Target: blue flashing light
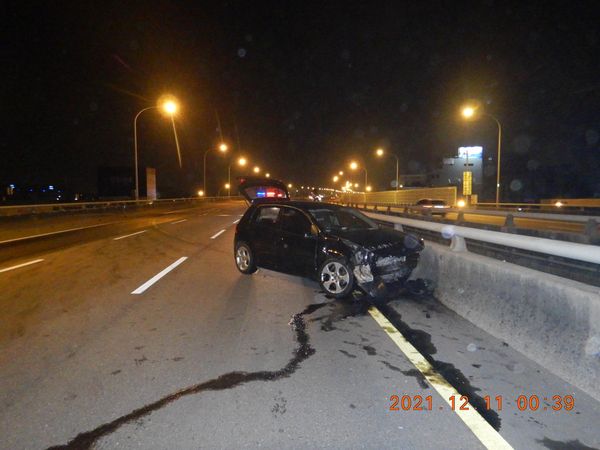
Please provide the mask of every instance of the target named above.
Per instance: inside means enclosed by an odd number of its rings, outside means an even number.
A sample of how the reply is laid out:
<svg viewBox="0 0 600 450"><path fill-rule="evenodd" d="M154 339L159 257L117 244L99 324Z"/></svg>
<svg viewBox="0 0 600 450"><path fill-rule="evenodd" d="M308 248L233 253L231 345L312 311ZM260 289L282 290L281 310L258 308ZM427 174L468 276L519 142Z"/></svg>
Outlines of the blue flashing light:
<svg viewBox="0 0 600 450"><path fill-rule="evenodd" d="M266 192L264 191L257 191L256 194L257 197L260 198L264 198L266 196Z"/></svg>
<svg viewBox="0 0 600 450"><path fill-rule="evenodd" d="M50 185L49 184L48 189L52 191L53 189L54 191L54 186L52 185Z"/></svg>

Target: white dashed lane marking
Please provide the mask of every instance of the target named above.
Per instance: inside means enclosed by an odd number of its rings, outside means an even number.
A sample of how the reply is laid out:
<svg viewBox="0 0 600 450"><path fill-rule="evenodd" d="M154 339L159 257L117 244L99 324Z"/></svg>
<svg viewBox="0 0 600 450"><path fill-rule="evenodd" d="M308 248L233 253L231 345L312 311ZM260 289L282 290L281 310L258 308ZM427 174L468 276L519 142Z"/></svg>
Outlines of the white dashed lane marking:
<svg viewBox="0 0 600 450"><path fill-rule="evenodd" d="M118 237L117 237L112 240L119 240L133 236L141 234L146 232L148 230L144 230L137 232L133 233Z"/></svg>
<svg viewBox="0 0 600 450"><path fill-rule="evenodd" d="M188 257L182 257L164 269L146 282L130 293L136 295L141 294L158 281L185 261Z"/></svg>
<svg viewBox="0 0 600 450"><path fill-rule="evenodd" d="M44 261L44 259L38 259L23 263L13 266L1 269L0 268L0 273L6 272L9 271L28 266L34 264Z"/></svg>
<svg viewBox="0 0 600 450"><path fill-rule="evenodd" d="M215 239L220 236L220 235L226 231L227 230L223 229L221 230L212 236L211 235L211 239Z"/></svg>

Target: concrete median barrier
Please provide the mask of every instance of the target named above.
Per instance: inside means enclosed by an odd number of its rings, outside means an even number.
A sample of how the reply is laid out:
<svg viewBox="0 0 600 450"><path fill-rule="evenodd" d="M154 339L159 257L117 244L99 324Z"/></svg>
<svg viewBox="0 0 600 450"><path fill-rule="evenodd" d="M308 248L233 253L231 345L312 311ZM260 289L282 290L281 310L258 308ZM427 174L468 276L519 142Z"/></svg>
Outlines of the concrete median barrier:
<svg viewBox="0 0 600 450"><path fill-rule="evenodd" d="M600 288L596 287L471 253L452 251L447 247L428 242L419 264L412 277L432 279L436 286L436 295L441 302L481 328L500 339L560 377L600 400ZM548 395L565 393L547 393Z"/></svg>

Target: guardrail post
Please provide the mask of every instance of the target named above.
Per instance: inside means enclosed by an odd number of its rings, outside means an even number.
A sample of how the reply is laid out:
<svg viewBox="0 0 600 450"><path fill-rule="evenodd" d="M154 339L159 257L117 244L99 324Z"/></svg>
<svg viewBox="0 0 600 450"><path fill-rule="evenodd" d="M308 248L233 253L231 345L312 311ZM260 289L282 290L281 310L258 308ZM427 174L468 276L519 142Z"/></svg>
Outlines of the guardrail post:
<svg viewBox="0 0 600 450"><path fill-rule="evenodd" d="M391 212L391 207L389 204L387 207L387 214L390 214Z"/></svg>
<svg viewBox="0 0 600 450"><path fill-rule="evenodd" d="M378 211L378 209L377 205L374 205L374 211Z"/></svg>
<svg viewBox="0 0 600 450"><path fill-rule="evenodd" d="M402 232L404 231L403 228L402 224L396 223L394 223L394 229Z"/></svg>
<svg viewBox="0 0 600 450"><path fill-rule="evenodd" d="M462 211L461 210L458 214L456 221L457 224L460 224L464 223L464 212Z"/></svg>
<svg viewBox="0 0 600 450"><path fill-rule="evenodd" d="M460 236L454 235L453 237L452 235L451 243L450 247L451 251L458 252L467 252L468 250L465 239L464 238Z"/></svg>
<svg viewBox="0 0 600 450"><path fill-rule="evenodd" d="M584 231L586 235L592 243L599 239L600 239L600 235L598 231L598 224L595 219L590 219L586 222Z"/></svg>
<svg viewBox="0 0 600 450"><path fill-rule="evenodd" d="M510 231L514 230L515 226L514 221L514 216L511 214L507 214L506 217L505 222L502 228Z"/></svg>
<svg viewBox="0 0 600 450"><path fill-rule="evenodd" d="M404 206L403 213L404 215L408 215L408 207L406 206Z"/></svg>

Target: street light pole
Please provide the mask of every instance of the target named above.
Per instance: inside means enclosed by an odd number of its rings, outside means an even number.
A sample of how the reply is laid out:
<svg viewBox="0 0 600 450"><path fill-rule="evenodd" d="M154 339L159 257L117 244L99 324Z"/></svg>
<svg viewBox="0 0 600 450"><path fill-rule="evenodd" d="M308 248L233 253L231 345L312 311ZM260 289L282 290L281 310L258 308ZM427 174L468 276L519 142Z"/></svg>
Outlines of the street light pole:
<svg viewBox="0 0 600 450"><path fill-rule="evenodd" d="M206 172L206 168L207 164L206 159L208 153L212 150L214 149L210 148L209 147L204 154L203 161L203 182L204 192L207 192L206 187L206 178L207 180ZM223 153L227 151L228 147L227 146L223 141L219 146L219 150Z"/></svg>
<svg viewBox="0 0 600 450"><path fill-rule="evenodd" d="M500 193L500 184L501 162L501 149L502 129L501 125L499 121L496 117L488 113L484 113L493 119L496 123L498 127L498 132L497 155L497 172L496 195L496 207L500 206L499 205Z"/></svg>
<svg viewBox="0 0 600 450"><path fill-rule="evenodd" d="M397 155L393 154L393 155L396 159L396 190L399 190L399 159Z"/></svg>
<svg viewBox="0 0 600 450"><path fill-rule="evenodd" d="M229 164L228 169L228 186L229 184L228 193L228 197L231 197L231 188L230 190L231 182L231 164Z"/></svg>
<svg viewBox="0 0 600 450"><path fill-rule="evenodd" d="M497 167L496 190L496 207L500 206L499 205L500 195L500 187L501 165L501 147L502 131L502 127L499 120L493 115L484 111L481 114L488 116L496 122L498 129L497 157ZM462 109L462 114L465 119L470 120L476 117L478 108L479 110L481 106L477 104L473 106L467 106Z"/></svg>
<svg viewBox="0 0 600 450"><path fill-rule="evenodd" d="M139 111L134 118L134 159L135 181L135 201L139 200L139 185L138 164L138 159L137 136L137 120L140 115L145 111L152 109L157 109L159 106L150 106Z"/></svg>
<svg viewBox="0 0 600 450"><path fill-rule="evenodd" d="M175 115L171 114L171 118L174 134L175 141L178 155L178 159L180 168L182 168L182 162L180 148L174 120L174 116Z"/></svg>

